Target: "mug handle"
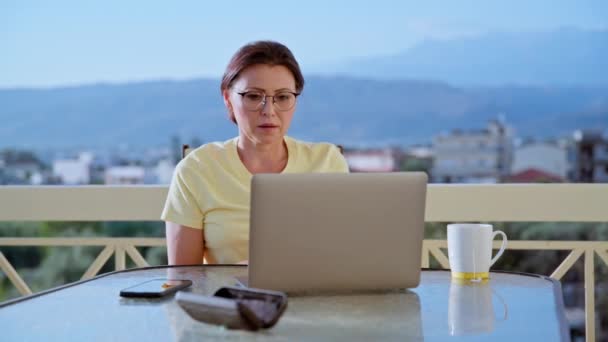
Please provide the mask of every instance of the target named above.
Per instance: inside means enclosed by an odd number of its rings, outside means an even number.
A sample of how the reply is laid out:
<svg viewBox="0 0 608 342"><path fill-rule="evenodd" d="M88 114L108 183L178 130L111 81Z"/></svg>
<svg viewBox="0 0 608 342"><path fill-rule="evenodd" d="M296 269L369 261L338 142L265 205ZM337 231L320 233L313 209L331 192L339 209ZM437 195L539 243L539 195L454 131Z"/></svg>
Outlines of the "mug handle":
<svg viewBox="0 0 608 342"><path fill-rule="evenodd" d="M502 236L502 244L499 250L495 256L491 259L490 266L492 266L498 259L503 253L507 246L507 237L505 233L499 230L497 230L492 233L491 237L491 241L493 241L497 234Z"/></svg>

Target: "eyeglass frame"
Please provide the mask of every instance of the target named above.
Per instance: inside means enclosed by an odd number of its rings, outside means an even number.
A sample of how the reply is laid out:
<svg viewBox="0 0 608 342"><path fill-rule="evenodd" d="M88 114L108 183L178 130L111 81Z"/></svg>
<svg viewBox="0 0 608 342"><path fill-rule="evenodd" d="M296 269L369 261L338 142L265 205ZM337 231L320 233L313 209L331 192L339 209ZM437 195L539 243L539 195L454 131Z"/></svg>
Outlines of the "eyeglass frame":
<svg viewBox="0 0 608 342"><path fill-rule="evenodd" d="M259 108L253 109L246 109L252 111L253 111L262 109L266 104L267 99L268 97L272 97L272 104L276 106L275 96L277 95L268 95L264 92L260 90L252 90L248 91L244 91L240 92L236 91L234 92L242 97L240 98L243 99L245 95L246 95L250 93L259 93L263 94L263 98L261 102L260 101L261 106ZM297 101L297 97L302 94L300 93L295 92L287 90L285 91L279 91L279 93L289 93L293 95L294 95L295 99L294 103L290 108L286 109L280 109L276 107L274 108L280 111L288 111L294 108L295 105Z"/></svg>

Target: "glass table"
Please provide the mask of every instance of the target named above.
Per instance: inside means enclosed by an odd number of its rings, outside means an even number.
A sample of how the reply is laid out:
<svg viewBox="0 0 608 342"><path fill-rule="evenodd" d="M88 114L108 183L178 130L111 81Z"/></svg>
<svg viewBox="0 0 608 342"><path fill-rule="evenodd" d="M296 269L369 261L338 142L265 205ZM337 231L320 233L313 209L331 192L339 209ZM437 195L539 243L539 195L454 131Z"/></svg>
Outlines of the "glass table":
<svg viewBox="0 0 608 342"><path fill-rule="evenodd" d="M0 303L0 340L58 340L99 341L128 340L155 341L199 341L203 339L332 340L465 340L515 341L519 339L546 341L569 340L560 283L548 277L518 273L492 272L490 280L485 282L454 282L446 270L422 270L420 287L408 290L372 291L368 292L300 295L290 296L287 309L277 324L272 329L254 332L228 329L194 320L176 303L173 296L160 299L125 298L119 296L120 290L151 279L166 278L168 274L193 281L193 285L187 291L211 296L219 287L236 285L235 277L246 276L247 266L204 265L200 266L150 267L108 273L89 280L77 282L29 296Z"/></svg>

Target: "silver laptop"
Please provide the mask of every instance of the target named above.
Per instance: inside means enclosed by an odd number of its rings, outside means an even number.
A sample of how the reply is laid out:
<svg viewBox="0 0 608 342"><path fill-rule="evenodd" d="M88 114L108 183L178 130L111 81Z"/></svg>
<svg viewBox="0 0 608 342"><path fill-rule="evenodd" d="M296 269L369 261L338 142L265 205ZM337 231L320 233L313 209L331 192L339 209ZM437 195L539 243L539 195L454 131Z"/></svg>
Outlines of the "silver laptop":
<svg viewBox="0 0 608 342"><path fill-rule="evenodd" d="M305 174L256 174L252 179L248 278L245 286L289 292L320 290L369 290L417 287L420 280L422 242L423 238L427 181L427 174L420 172L399 173Z"/></svg>

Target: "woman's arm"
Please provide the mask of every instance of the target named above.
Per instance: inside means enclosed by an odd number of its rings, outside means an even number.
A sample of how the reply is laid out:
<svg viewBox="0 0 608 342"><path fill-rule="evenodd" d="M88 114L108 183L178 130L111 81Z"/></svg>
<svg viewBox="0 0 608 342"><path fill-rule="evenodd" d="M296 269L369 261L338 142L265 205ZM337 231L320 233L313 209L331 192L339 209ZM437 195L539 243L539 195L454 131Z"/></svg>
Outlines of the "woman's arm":
<svg viewBox="0 0 608 342"><path fill-rule="evenodd" d="M203 264L204 250L204 241L203 230L182 225L167 221L166 224L166 235L168 262L169 265L188 265Z"/></svg>

